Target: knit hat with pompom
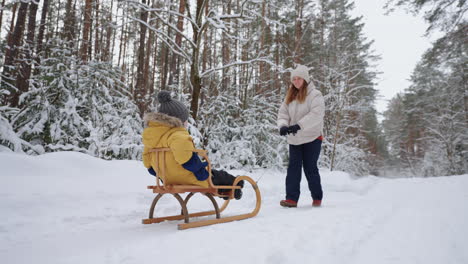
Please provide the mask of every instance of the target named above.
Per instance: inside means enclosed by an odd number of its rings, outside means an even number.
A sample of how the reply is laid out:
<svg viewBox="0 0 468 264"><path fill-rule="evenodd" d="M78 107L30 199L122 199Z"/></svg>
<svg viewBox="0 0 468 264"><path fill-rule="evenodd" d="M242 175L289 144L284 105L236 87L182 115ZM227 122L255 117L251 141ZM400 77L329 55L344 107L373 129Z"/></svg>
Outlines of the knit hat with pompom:
<svg viewBox="0 0 468 264"><path fill-rule="evenodd" d="M308 83L310 83L310 77L308 68L306 66L298 64L296 68L291 72L291 81L292 83L293 77L300 77L306 81Z"/></svg>
<svg viewBox="0 0 468 264"><path fill-rule="evenodd" d="M170 92L166 91L160 91L157 96L158 101L160 105L158 111L161 113L167 114L167 115L178 118L183 122L187 121L189 116L189 112L185 105L179 101L172 98L171 97Z"/></svg>

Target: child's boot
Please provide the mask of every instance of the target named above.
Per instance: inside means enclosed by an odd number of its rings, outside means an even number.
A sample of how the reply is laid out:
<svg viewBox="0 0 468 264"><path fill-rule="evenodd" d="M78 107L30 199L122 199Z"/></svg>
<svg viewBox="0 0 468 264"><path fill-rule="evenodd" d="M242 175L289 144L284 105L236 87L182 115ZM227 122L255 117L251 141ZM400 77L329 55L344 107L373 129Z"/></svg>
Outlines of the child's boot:
<svg viewBox="0 0 468 264"><path fill-rule="evenodd" d="M234 198L237 200L241 199L241 198L243 194L242 189L235 189L234 194ZM244 181L242 180L236 185L239 186L242 188L244 187Z"/></svg>

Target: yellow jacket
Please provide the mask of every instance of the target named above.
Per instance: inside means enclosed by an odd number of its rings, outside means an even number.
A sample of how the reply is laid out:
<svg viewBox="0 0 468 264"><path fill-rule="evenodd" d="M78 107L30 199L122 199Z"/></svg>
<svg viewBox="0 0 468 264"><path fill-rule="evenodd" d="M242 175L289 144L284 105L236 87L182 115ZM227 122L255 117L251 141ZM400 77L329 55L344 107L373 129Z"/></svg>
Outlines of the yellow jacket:
<svg viewBox="0 0 468 264"><path fill-rule="evenodd" d="M156 172L159 165L165 163L166 167L165 176L165 184L172 184L195 185L205 187L209 186L208 181L199 181L192 172L183 168L182 164L186 163L192 156L195 148L192 139L187 130L179 119L162 113L148 113L144 115L144 120L147 127L143 130L142 138L144 146L143 159L144 166L147 168L153 167ZM171 152L166 153L164 162L160 154L160 161L156 161L151 157L155 154L148 151L153 148L170 148Z"/></svg>

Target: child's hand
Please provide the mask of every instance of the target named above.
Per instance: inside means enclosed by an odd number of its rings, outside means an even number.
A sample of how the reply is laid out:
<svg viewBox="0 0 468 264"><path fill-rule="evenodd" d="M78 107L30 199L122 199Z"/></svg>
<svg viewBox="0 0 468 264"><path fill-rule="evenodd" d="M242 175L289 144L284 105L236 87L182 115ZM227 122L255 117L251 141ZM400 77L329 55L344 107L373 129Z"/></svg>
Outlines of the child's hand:
<svg viewBox="0 0 468 264"><path fill-rule="evenodd" d="M156 176L156 173L152 167L150 167L149 169L148 167L148 171L151 175Z"/></svg>
<svg viewBox="0 0 468 264"><path fill-rule="evenodd" d="M203 167L203 168L199 170L196 172L194 172L195 177L196 175L197 180L202 181L206 180L207 179L208 179L209 174L207 170Z"/></svg>
<svg viewBox="0 0 468 264"><path fill-rule="evenodd" d="M205 167L208 166L208 162L202 162L196 153L193 153L193 154L190 160L183 164L182 165L185 169L191 171L196 177L199 181L202 181L207 179L209 175L209 174Z"/></svg>

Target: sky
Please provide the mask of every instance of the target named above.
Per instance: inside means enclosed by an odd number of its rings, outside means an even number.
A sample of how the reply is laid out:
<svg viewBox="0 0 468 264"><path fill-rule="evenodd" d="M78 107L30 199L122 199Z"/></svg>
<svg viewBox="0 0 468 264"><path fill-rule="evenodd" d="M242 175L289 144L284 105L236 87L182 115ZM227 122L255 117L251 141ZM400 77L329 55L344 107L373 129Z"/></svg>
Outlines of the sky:
<svg viewBox="0 0 468 264"><path fill-rule="evenodd" d="M379 92L379 97L376 103L376 110L381 113L386 110L388 101L398 93L402 91L410 85L409 79L414 68L420 59L422 55L431 45L432 36L426 37L424 36L427 25L421 16L414 16L403 9L397 9L389 15L385 15L384 5L387 0L355 0L355 6L354 15L359 16L363 15L364 29L364 33L368 39L373 39L375 42L373 47L377 54L381 56L381 60L378 63L377 70L381 72L376 88ZM379 116L380 121L383 116Z"/></svg>

